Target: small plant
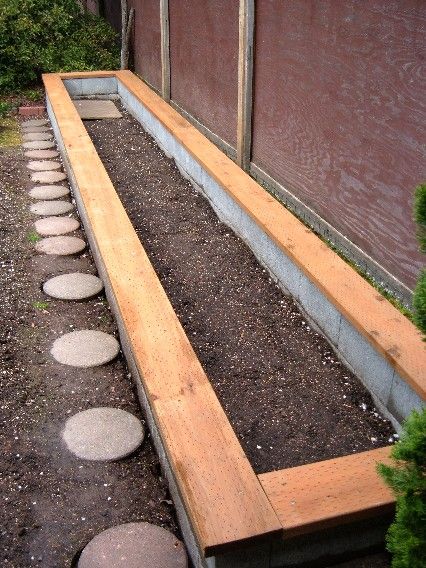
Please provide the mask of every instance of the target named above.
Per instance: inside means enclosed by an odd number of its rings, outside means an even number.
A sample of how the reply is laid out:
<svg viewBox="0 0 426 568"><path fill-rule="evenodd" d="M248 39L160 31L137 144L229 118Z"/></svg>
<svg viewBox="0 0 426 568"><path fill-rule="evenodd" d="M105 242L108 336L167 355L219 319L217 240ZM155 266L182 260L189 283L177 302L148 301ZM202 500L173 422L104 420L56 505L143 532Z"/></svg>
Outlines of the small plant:
<svg viewBox="0 0 426 568"><path fill-rule="evenodd" d="M31 231L28 235L27 237L29 242L33 243L33 244L37 243L41 239L40 235L36 232L35 231Z"/></svg>
<svg viewBox="0 0 426 568"><path fill-rule="evenodd" d="M0 101L0 118L4 118L8 115L12 108L12 105L9 103L8 102Z"/></svg>
<svg viewBox="0 0 426 568"><path fill-rule="evenodd" d="M421 273L417 282L416 287L414 291L413 301L413 305L415 312L414 317L414 321L418 328L422 331L425 336L422 340L426 341L426 268L424 268Z"/></svg>
<svg viewBox="0 0 426 568"><path fill-rule="evenodd" d="M43 98L43 94L41 90L35 89L26 89L23 93L23 95L26 99L30 101L35 102Z"/></svg>
<svg viewBox="0 0 426 568"><path fill-rule="evenodd" d="M423 568L426 564L426 409L420 412L413 411L405 423L400 441L392 448L391 456L396 462L394 466L378 464L378 472L395 493L396 497L396 517L387 534L387 548L393 555L392 568Z"/></svg>
<svg viewBox="0 0 426 568"><path fill-rule="evenodd" d="M414 219L417 225L418 234L417 232L418 239L420 246L420 250L426 253L426 184L421 184L416 187L415 191L414 202Z"/></svg>
<svg viewBox="0 0 426 568"><path fill-rule="evenodd" d="M43 311L48 309L49 307L49 303L45 301L35 301L34 303L33 301L33 306L35 309Z"/></svg>
<svg viewBox="0 0 426 568"><path fill-rule="evenodd" d="M426 184L421 184L416 187L414 199L414 219L417 225L417 235L421 251L426 253ZM426 341L426 267L421 272L415 289L413 298L414 316L414 322L424 335L424 341Z"/></svg>

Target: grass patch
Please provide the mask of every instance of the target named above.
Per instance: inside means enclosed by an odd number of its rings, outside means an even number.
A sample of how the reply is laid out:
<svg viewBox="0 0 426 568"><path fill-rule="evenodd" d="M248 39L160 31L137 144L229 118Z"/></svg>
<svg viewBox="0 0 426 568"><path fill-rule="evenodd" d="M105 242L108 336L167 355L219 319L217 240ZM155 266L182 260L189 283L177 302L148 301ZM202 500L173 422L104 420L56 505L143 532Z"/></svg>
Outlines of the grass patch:
<svg viewBox="0 0 426 568"><path fill-rule="evenodd" d="M43 301L36 301L32 304L35 309L45 311L43 310L47 310L49 307L49 302Z"/></svg>
<svg viewBox="0 0 426 568"><path fill-rule="evenodd" d="M18 126L18 123L16 119L11 117L5 117L0 119L0 147L12 147L17 146L21 143L21 139Z"/></svg>
<svg viewBox="0 0 426 568"><path fill-rule="evenodd" d="M31 231L27 236L27 238L29 242L34 244L41 240L41 236L35 231Z"/></svg>

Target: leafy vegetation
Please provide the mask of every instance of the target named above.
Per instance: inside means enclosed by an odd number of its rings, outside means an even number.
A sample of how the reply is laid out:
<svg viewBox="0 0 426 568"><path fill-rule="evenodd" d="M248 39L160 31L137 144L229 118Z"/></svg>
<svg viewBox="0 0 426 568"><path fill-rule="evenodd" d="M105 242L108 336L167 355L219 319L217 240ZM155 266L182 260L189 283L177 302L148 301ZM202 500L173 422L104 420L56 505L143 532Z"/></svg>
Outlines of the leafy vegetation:
<svg viewBox="0 0 426 568"><path fill-rule="evenodd" d="M392 449L391 456L396 462L394 466L379 464L378 471L396 495L396 517L387 534L387 543L388 549L393 555L392 568L423 568L426 564L426 408L421 412L413 411L404 426L400 441Z"/></svg>
<svg viewBox="0 0 426 568"><path fill-rule="evenodd" d="M421 251L426 253L426 184L421 184L415 189L414 204L414 219L417 225L417 235ZM414 316L414 322L422 332L426 342L426 267L421 272L415 289L413 298Z"/></svg>
<svg viewBox="0 0 426 568"><path fill-rule="evenodd" d="M75 0L2 0L0 8L0 67L2 71L0 75L0 92L9 92L19 90L38 81L42 72L74 71L117 68L119 61L119 51L116 32L101 18L83 11Z"/></svg>
<svg viewBox="0 0 426 568"><path fill-rule="evenodd" d="M421 184L416 187L414 201L414 218L417 225L418 235L418 239L420 246L421 251L426 253L426 184Z"/></svg>

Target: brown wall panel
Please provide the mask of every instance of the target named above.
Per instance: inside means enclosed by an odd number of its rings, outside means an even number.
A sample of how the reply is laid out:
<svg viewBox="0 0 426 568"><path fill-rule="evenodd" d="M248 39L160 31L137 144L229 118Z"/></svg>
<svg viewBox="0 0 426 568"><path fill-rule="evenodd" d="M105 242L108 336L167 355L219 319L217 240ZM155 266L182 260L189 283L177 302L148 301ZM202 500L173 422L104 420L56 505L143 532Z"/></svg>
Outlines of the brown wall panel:
<svg viewBox="0 0 426 568"><path fill-rule="evenodd" d="M121 4L119 0L101 0L99 6L101 15L103 15L116 31L121 32Z"/></svg>
<svg viewBox="0 0 426 568"><path fill-rule="evenodd" d="M157 89L161 89L161 38L160 15L160 0L129 0L129 7L135 7L135 20L132 39L132 53L134 60L134 71L151 85Z"/></svg>
<svg viewBox="0 0 426 568"><path fill-rule="evenodd" d="M169 0L170 21L171 96L173 101L234 147L236 142L237 106L238 42L238 1L234 0Z"/></svg>
<svg viewBox="0 0 426 568"><path fill-rule="evenodd" d="M413 188L425 178L424 128L425 124L425 89L424 74L426 1L422 0L346 0L332 1L300 0L293 2L278 0L256 0L256 13L253 162L275 178L407 285L412 286L424 258L418 253L411 210Z"/></svg>

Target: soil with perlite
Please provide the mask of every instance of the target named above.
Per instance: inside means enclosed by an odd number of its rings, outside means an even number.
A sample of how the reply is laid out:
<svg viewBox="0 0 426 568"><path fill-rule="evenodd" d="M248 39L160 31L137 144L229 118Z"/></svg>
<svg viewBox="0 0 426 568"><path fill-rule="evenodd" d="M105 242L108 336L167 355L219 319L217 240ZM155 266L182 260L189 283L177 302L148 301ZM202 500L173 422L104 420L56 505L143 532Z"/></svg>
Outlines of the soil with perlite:
<svg viewBox="0 0 426 568"><path fill-rule="evenodd" d="M380 447L392 443L394 432L389 422L377 411L367 390L337 357L325 339L312 328L293 300L285 295L258 262L246 244L218 219L208 202L180 173L173 160L168 159L137 121L124 111L124 118L117 120L86 121L85 125L176 312L255 471L259 473L295 466Z"/></svg>

